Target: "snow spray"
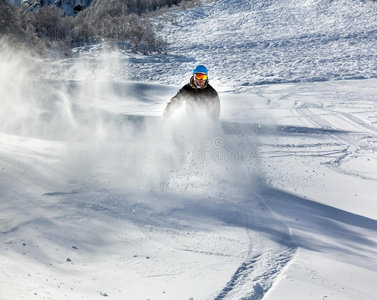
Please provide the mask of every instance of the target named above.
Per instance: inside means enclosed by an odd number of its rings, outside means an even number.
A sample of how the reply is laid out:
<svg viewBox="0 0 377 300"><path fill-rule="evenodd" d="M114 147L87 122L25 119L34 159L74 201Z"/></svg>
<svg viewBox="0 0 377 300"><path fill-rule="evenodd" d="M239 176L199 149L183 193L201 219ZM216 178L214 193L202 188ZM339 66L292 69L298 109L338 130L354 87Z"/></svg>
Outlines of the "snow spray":
<svg viewBox="0 0 377 300"><path fill-rule="evenodd" d="M2 42L0 59L1 71L0 93L2 102L0 114L3 133L39 140L55 141L64 145L63 158L57 162L57 168L66 181L90 181L95 180L111 189L154 191L180 193L184 191L213 194L219 189L224 189L224 183L232 183L233 188L245 184L249 186L255 181L255 169L257 165L257 149L254 136L250 134L227 134L220 124L215 124L203 118L199 117L194 121L183 116L169 120L162 120L158 117L150 116L147 103L158 103L146 86L120 79L119 73L126 74L124 59L116 51L96 53L96 59L72 58L49 64L44 60L33 57L25 51L16 51ZM162 115L163 106L160 105Z"/></svg>

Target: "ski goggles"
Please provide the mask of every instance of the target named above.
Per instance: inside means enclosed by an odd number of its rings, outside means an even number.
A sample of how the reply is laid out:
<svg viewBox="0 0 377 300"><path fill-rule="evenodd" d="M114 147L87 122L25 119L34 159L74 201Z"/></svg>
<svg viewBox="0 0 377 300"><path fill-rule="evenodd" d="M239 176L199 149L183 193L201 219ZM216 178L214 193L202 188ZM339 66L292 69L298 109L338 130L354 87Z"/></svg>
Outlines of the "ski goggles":
<svg viewBox="0 0 377 300"><path fill-rule="evenodd" d="M207 75L205 74L199 73L195 73L195 78L199 80L207 80Z"/></svg>

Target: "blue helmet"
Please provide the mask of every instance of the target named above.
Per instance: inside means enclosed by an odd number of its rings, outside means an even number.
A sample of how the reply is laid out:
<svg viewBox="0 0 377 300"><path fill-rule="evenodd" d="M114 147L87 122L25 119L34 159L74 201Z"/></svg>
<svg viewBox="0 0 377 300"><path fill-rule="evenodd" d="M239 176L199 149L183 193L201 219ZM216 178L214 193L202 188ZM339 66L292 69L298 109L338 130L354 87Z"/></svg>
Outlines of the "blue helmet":
<svg viewBox="0 0 377 300"><path fill-rule="evenodd" d="M193 74L198 73L208 74L208 72L207 68L203 65L198 65L194 68L193 73Z"/></svg>

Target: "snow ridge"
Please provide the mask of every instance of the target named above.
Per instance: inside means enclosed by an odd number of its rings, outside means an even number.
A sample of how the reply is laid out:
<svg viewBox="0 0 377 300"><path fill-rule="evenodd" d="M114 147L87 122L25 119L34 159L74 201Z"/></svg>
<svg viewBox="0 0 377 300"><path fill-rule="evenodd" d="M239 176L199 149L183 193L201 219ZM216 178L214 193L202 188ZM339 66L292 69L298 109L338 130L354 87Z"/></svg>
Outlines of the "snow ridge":
<svg viewBox="0 0 377 300"><path fill-rule="evenodd" d="M238 268L222 290L213 300L230 299L255 300L260 300L271 287L273 283L280 275L282 271L293 258L296 253L296 245L289 228L281 221L258 194L254 194L247 204L245 203L242 209L238 210L246 213L243 218L247 221L246 230L249 237L250 244L248 253L248 257ZM262 229L270 234L280 232L279 236L275 236L277 244L271 243L271 235L266 239L258 232L262 230L260 225L267 221L262 221L266 216L268 219L269 225ZM263 211L263 217L259 216ZM238 220L242 219L239 215ZM254 212L259 211L259 213Z"/></svg>

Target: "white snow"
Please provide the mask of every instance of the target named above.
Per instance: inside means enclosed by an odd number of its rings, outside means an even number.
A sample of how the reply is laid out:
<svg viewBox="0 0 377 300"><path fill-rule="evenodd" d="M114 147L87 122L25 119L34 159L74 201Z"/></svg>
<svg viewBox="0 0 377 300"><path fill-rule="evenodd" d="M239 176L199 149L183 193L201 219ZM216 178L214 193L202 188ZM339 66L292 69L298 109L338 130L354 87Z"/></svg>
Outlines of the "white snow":
<svg viewBox="0 0 377 300"><path fill-rule="evenodd" d="M37 61L2 44L0 59L0 192L0 299L208 299L329 299L376 299L377 265L377 126L376 31L377 5L371 1L243 1L223 0L181 12L165 25L162 33L172 42L168 55L143 56L98 45L77 49L75 58L55 61ZM203 120L193 124L181 116L167 122L159 119L166 104L188 77L197 62L210 66L210 82L220 93L222 108L220 126L214 126Z"/></svg>

